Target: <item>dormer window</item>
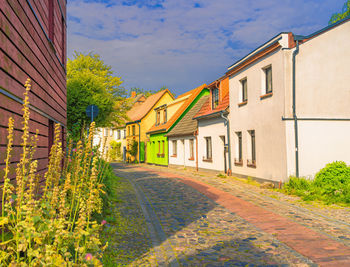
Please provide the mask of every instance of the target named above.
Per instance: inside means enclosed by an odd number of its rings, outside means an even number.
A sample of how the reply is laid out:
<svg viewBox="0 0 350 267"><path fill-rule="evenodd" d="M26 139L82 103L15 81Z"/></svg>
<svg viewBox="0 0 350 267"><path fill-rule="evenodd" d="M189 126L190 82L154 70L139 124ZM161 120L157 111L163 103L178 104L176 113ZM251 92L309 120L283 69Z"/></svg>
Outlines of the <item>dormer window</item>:
<svg viewBox="0 0 350 267"><path fill-rule="evenodd" d="M157 110L156 113L156 125L159 125L160 123L160 110Z"/></svg>
<svg viewBox="0 0 350 267"><path fill-rule="evenodd" d="M167 121L167 106L165 105L162 106L155 109L156 115L156 123L155 125L165 124Z"/></svg>
<svg viewBox="0 0 350 267"><path fill-rule="evenodd" d="M167 121L167 109L164 109L163 112L163 123L165 124Z"/></svg>
<svg viewBox="0 0 350 267"><path fill-rule="evenodd" d="M213 90L212 88L212 108L214 109L218 106L219 102L219 90L218 88L214 88Z"/></svg>

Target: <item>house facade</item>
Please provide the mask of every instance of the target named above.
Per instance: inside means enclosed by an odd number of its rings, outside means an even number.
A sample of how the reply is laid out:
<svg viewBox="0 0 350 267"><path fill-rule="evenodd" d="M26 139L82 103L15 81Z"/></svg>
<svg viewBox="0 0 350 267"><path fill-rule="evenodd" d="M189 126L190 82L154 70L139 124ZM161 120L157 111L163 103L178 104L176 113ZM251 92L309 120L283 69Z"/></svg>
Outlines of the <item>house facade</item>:
<svg viewBox="0 0 350 267"><path fill-rule="evenodd" d="M155 117L153 110L166 104L173 101L174 97L168 89L166 89L159 92L148 97L142 104L137 106L133 108L128 112L128 116L130 119L130 121L126 123L126 150L129 151L132 149L132 146L136 141L137 145L137 152L135 157L128 152L126 156L128 162L132 162L136 161L141 162L145 162L146 158L146 143L147 137L146 132L154 125Z"/></svg>
<svg viewBox="0 0 350 267"><path fill-rule="evenodd" d="M20 139L22 124L22 106L25 80L30 77L32 86L29 94L30 108L30 118L29 127L32 136L38 128L39 132L38 147L34 156L38 161L38 173L46 172L50 147L53 143L54 123L61 124L63 145L65 145L65 137L67 114L66 97L67 93L66 88L66 1L62 0L55 1L51 0L39 1L29 0L27 1L2 1L0 8L1 12L0 51L0 168L4 161L7 139L7 125L9 117L13 117L15 121L13 161L18 161L20 157ZM14 175L15 162L11 169L11 175Z"/></svg>
<svg viewBox="0 0 350 267"><path fill-rule="evenodd" d="M125 123L116 124L112 127L103 127L97 128L94 136L93 145L101 145L100 150L102 153L103 147L101 146L105 145L104 149L107 151L112 147L112 142L120 143L120 151L118 151L120 156L115 159L120 160L126 161L126 149L127 145L126 138L126 128ZM131 92L131 96L126 100L130 102L131 108L129 112L128 110L127 116L130 116L133 110L145 102L146 98L143 94L136 94L136 92Z"/></svg>
<svg viewBox="0 0 350 267"><path fill-rule="evenodd" d="M163 106L162 109L163 112L159 112L159 110L155 110L156 122L152 127L147 133L149 135L148 148L148 158L147 163L160 165L167 166L169 163L169 153L168 138L166 135L187 113L200 98L208 93L208 89L205 89L206 85L204 84L184 94L179 96L176 100ZM169 120L167 117L169 113ZM167 114L163 116L162 114ZM162 121L162 117L164 118Z"/></svg>
<svg viewBox="0 0 350 267"><path fill-rule="evenodd" d="M166 135L168 139L169 149L169 165L174 165L179 166L196 168L198 171L198 137L197 139L198 132L197 121L193 119L194 115L199 111L205 102L209 99L209 95L207 93L203 93L198 96L193 102L193 103L189 108L189 110L183 117Z"/></svg>
<svg viewBox="0 0 350 267"><path fill-rule="evenodd" d="M348 48L350 44L350 22L348 18L308 36L300 36L289 33L281 33L231 66L226 74L229 78L230 95L231 155L233 160L232 171L236 175L248 176L273 181L286 181L290 175L311 177L327 163L340 160L350 163L350 140L347 136L350 131L350 111L348 104L350 97L350 77L346 66L350 58L350 52Z"/></svg>
<svg viewBox="0 0 350 267"><path fill-rule="evenodd" d="M227 76L223 76L209 85L208 87L210 91L210 96L199 111L193 118L198 122L198 168L217 171L229 172L231 163L228 151L230 146L230 140L227 138L229 129L228 115L229 111L229 80Z"/></svg>

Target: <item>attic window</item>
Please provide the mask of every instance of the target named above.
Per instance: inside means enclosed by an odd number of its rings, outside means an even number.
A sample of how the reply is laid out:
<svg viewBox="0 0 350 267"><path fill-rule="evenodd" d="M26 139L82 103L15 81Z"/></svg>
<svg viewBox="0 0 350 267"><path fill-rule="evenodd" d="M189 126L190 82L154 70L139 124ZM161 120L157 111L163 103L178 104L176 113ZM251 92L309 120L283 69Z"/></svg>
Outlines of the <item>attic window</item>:
<svg viewBox="0 0 350 267"><path fill-rule="evenodd" d="M156 113L156 125L159 125L160 123L160 110L157 110Z"/></svg>
<svg viewBox="0 0 350 267"><path fill-rule="evenodd" d="M212 108L214 109L218 106L219 102L219 90L218 88L214 88L213 90L212 88Z"/></svg>
<svg viewBox="0 0 350 267"><path fill-rule="evenodd" d="M163 123L165 124L167 121L167 109L164 109L163 114Z"/></svg>

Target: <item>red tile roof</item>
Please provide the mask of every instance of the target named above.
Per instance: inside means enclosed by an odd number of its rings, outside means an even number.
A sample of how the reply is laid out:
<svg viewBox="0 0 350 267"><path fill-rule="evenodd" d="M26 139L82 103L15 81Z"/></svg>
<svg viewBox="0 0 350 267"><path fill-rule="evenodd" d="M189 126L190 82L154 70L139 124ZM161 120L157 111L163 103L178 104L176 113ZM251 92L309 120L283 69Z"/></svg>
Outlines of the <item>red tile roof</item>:
<svg viewBox="0 0 350 267"><path fill-rule="evenodd" d="M168 89L165 89L148 97L142 104L132 108L132 109L127 112L127 116L130 118L130 122L136 121L140 120L147 115L147 114L154 106L165 93L169 93L172 97L174 99L173 95L171 93Z"/></svg>
<svg viewBox="0 0 350 267"><path fill-rule="evenodd" d="M184 97L185 96L189 94L191 94L189 98L186 100L184 102L176 112L167 122L167 123L159 125L153 125L149 131L148 132L148 133L155 132L161 132L168 131L170 127L174 124L181 115L192 102L205 87L206 89L206 84L204 84L186 93L179 96L178 98Z"/></svg>
<svg viewBox="0 0 350 267"><path fill-rule="evenodd" d="M226 95L216 108L214 109L211 108L211 103L209 98L206 102L205 102L200 110L193 118L195 119L199 117L206 116L222 111L226 110L229 106L229 94L227 93Z"/></svg>
<svg viewBox="0 0 350 267"><path fill-rule="evenodd" d="M212 109L211 101L211 97L206 101L198 113L193 117L194 119L202 116L206 116L222 111L226 110L229 106L229 77L225 75L225 76L222 77L213 82L208 86L210 89L219 88L219 96L220 94L219 102L218 106L214 109Z"/></svg>

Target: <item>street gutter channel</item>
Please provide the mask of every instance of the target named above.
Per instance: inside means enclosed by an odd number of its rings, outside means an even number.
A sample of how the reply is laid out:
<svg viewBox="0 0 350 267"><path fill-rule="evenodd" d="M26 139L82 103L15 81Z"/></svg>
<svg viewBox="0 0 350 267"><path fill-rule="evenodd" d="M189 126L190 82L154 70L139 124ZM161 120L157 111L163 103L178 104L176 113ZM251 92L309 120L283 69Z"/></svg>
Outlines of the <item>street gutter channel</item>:
<svg viewBox="0 0 350 267"><path fill-rule="evenodd" d="M179 267L179 264L170 244L162 228L159 220L150 202L147 197L143 191L137 183L135 183L126 175L127 180L130 182L134 189L139 202L146 221L146 223L150 236L159 266L164 266ZM164 240L163 245L162 240Z"/></svg>

